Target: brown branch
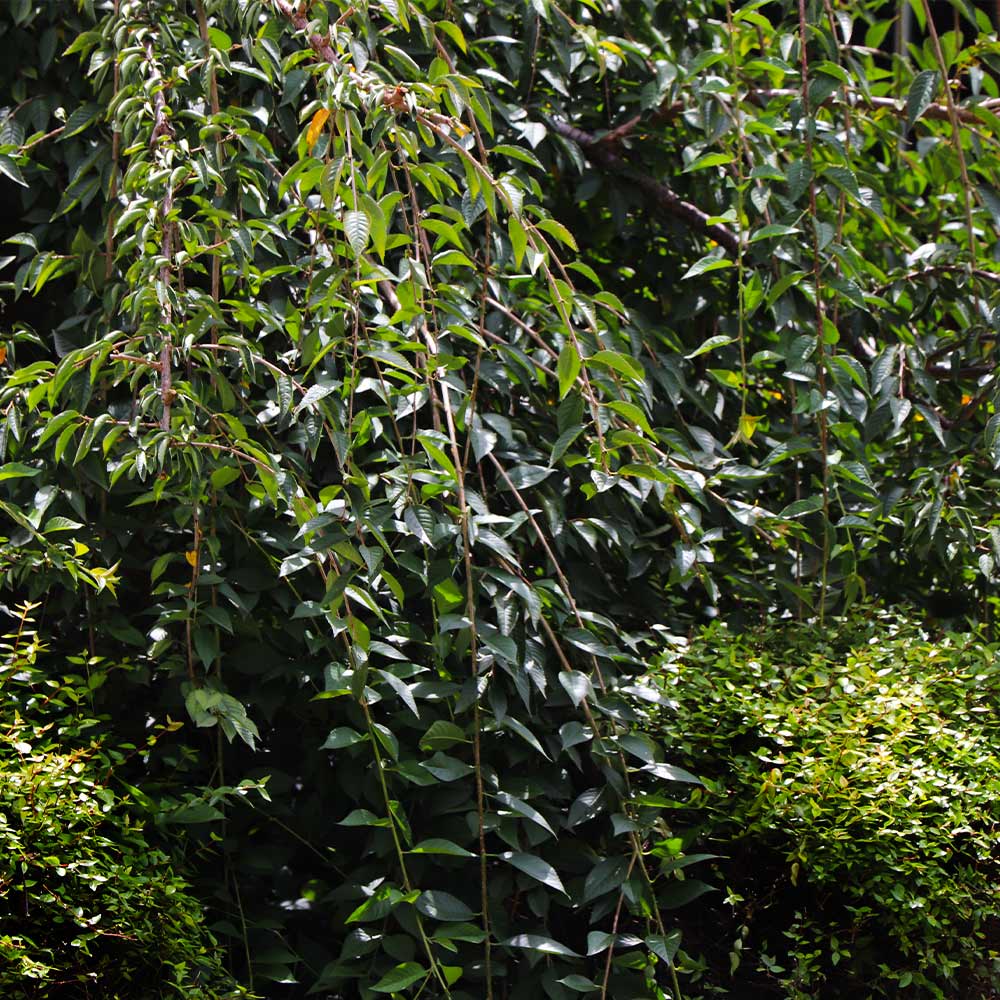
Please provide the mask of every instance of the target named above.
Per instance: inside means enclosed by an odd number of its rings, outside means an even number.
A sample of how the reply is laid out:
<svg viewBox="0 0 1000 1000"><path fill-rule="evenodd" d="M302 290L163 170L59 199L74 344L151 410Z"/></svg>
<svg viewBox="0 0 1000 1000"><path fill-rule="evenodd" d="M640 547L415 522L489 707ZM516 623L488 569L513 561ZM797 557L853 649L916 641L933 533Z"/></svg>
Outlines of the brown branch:
<svg viewBox="0 0 1000 1000"><path fill-rule="evenodd" d="M337 67L341 67L341 63L330 44L329 37L309 32L309 20L305 15L296 10L288 0L272 0L275 7L285 16L289 19L297 30L308 34L308 41L313 50L325 61Z"/></svg>
<svg viewBox="0 0 1000 1000"><path fill-rule="evenodd" d="M963 274L977 277L985 281L1000 282L1000 273L994 272L979 268L972 268L959 264L939 264L920 269L917 269L893 276L886 282L875 289L874 294L881 296L898 282L920 280L943 274Z"/></svg>
<svg viewBox="0 0 1000 1000"><path fill-rule="evenodd" d="M979 104L954 108L958 121L969 124L986 124L985 120L976 112L979 107L988 112L1000 112L1000 97L983 101ZM863 105L872 110L887 110L901 116L907 114L905 105L893 98L861 95L855 105ZM747 97L759 103L766 100L782 97L797 97L801 94L797 89L783 88L750 90ZM948 104L931 103L920 116L932 120L951 121ZM825 100L823 107L839 103L837 94L833 94Z"/></svg>
<svg viewBox="0 0 1000 1000"><path fill-rule="evenodd" d="M660 105L650 116L636 115L603 134L593 134L556 119L548 119L549 128L557 134L576 143L594 165L620 175L636 184L665 214L675 217L693 229L703 232L733 255L738 253L740 237L722 225L708 223L709 215L677 195L669 186L630 167L618 153L622 141L639 126L655 126L671 120L686 109L683 102L676 101ZM976 105L959 107L951 103L931 103L920 116L934 120L970 124L985 124L977 109L992 113L1000 113L1000 98L993 98ZM886 110L898 115L906 115L905 105L893 98L860 95L854 106L861 105L873 110ZM800 98L803 91L790 88L762 88L747 91L747 99L759 104L775 98ZM843 102L835 92L822 103L824 107Z"/></svg>
<svg viewBox="0 0 1000 1000"><path fill-rule="evenodd" d="M967 378L979 377L993 373L997 367L997 363L964 366L957 369L941 365L925 365L925 373L937 379L945 379L953 377Z"/></svg>
<svg viewBox="0 0 1000 1000"><path fill-rule="evenodd" d="M140 365L150 367L158 371L160 370L160 362L133 355L118 353L113 353L109 355L109 359L113 361L118 361ZM87 359L82 363L86 363Z"/></svg>
<svg viewBox="0 0 1000 1000"><path fill-rule="evenodd" d="M633 169L598 137L561 121L548 119L549 128L557 134L576 143L590 161L601 168L620 175L634 184L654 202L661 211L683 222L690 228L702 232L735 256L739 250L739 237L729 229L721 225L709 222L710 216L694 205L684 200L665 184Z"/></svg>
<svg viewBox="0 0 1000 1000"><path fill-rule="evenodd" d="M496 299L490 296L485 296L485 302L500 312L530 337L544 351L554 360L558 359L558 352L543 340L535 329L512 312Z"/></svg>
<svg viewBox="0 0 1000 1000"><path fill-rule="evenodd" d="M640 126L644 128L661 125L674 119L689 107L682 101L673 101L661 105L647 115L635 115L599 137L598 141L609 143L618 143ZM839 93L835 92L824 100L821 106L825 108L845 103L850 107L866 107L870 110L884 110L900 116L907 115L905 103L894 98L857 94L854 101L845 101ZM1000 98L993 98L975 104L954 107L958 120L966 124L988 124L979 114L980 109L989 113L1000 113ZM761 105L769 100L781 98L795 99L802 95L798 88L754 88L746 92L746 99ZM943 103L930 103L920 117L940 121L950 121L948 105Z"/></svg>
<svg viewBox="0 0 1000 1000"><path fill-rule="evenodd" d="M65 131L65 126L60 126L36 138L22 146L19 152L23 155L38 145L52 138L56 138Z"/></svg>

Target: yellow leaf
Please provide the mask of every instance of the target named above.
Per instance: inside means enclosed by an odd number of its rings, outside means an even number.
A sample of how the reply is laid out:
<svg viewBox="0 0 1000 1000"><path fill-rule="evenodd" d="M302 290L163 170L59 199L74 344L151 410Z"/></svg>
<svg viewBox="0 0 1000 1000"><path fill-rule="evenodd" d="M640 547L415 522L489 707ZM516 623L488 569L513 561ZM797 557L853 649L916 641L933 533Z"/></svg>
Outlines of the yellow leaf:
<svg viewBox="0 0 1000 1000"><path fill-rule="evenodd" d="M739 419L739 428L738 432L741 439L748 443L751 440L757 425L761 418L758 416L754 416L743 413Z"/></svg>
<svg viewBox="0 0 1000 1000"><path fill-rule="evenodd" d="M316 143L322 130L330 116L330 112L326 109L319 109L314 115L307 131L307 143L310 148Z"/></svg>
<svg viewBox="0 0 1000 1000"><path fill-rule="evenodd" d="M74 554L78 557L86 554L90 551L88 546L81 542L75 540L73 541L74 549Z"/></svg>
<svg viewBox="0 0 1000 1000"><path fill-rule="evenodd" d="M185 552L185 558L189 565L193 567L197 565L197 550L191 550Z"/></svg>
<svg viewBox="0 0 1000 1000"><path fill-rule="evenodd" d="M0 344L0 364L3 364L6 359L7 353L7 346L3 344Z"/></svg>
<svg viewBox="0 0 1000 1000"><path fill-rule="evenodd" d="M107 588L113 596L117 597L115 588L120 579L116 574L120 561L107 568L92 567L89 571L98 592L100 592Z"/></svg>

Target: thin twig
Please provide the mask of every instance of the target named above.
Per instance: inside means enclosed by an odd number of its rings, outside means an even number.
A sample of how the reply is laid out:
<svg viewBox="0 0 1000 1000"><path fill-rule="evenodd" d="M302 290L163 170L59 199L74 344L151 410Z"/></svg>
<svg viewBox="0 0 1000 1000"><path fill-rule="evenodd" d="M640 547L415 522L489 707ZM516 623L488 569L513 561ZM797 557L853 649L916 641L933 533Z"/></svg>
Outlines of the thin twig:
<svg viewBox="0 0 1000 1000"><path fill-rule="evenodd" d="M171 422L171 408L175 393L172 386L171 358L173 345L171 328L173 319L170 298L171 269L173 258L172 222L170 216L173 209L173 192L168 175L167 187L161 203L162 235L161 251L163 262L160 268L160 276L162 301L161 308L163 322L159 369L160 373L160 394L162 406L161 427L169 432ZM159 148L161 140L172 138L173 130L170 124L164 91L166 85L156 63L152 43L147 39L145 50L150 69L150 83L153 91L154 123L149 144L154 150Z"/></svg>

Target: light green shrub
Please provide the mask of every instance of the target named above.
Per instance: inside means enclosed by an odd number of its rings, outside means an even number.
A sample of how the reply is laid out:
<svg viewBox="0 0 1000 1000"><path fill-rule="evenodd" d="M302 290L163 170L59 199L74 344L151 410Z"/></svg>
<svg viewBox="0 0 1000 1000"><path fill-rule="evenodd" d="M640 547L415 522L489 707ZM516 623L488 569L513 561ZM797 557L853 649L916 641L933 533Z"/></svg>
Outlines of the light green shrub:
<svg viewBox="0 0 1000 1000"><path fill-rule="evenodd" d="M202 924L202 910L172 868L167 854L148 843L127 787L117 774L135 747L113 747L99 736L87 709L91 689L102 679L101 664L83 664L90 676L50 677L35 666L42 647L28 620L29 608L23 608L20 626L0 648L0 995L5 997L114 998L137 1000L156 997L217 998L244 995L221 970L217 945Z"/></svg>
<svg viewBox="0 0 1000 1000"><path fill-rule="evenodd" d="M902 617L868 610L822 631L814 626L782 623L741 635L713 625L687 648L664 654L657 676L676 703L676 714L660 722L679 736L672 753L707 781L690 799L697 838L720 858L715 863L727 892L720 894L715 919L729 926L728 957L713 951L710 934L704 935L707 965L725 970L705 976L720 991L744 997L748 986L793 997L880 996L985 997L1000 985L1000 962L995 944L1000 914L1000 722L1000 667L996 646L969 634L930 638L922 628Z"/></svg>

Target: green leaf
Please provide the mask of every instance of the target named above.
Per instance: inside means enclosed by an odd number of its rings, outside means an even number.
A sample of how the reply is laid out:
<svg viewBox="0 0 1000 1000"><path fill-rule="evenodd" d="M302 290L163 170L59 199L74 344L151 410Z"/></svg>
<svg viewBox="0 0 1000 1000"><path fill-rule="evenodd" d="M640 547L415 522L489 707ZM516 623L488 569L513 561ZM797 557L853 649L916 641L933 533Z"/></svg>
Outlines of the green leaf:
<svg viewBox="0 0 1000 1000"><path fill-rule="evenodd" d="M623 417L626 421L646 434L652 437L654 433L646 415L638 406L633 403L622 400L613 400L606 404L608 408Z"/></svg>
<svg viewBox="0 0 1000 1000"><path fill-rule="evenodd" d="M411 849L409 853L420 854L437 854L458 857L477 857L474 853L467 850L450 840L442 838L430 838L420 842Z"/></svg>
<svg viewBox="0 0 1000 1000"><path fill-rule="evenodd" d="M575 722L565 723L560 729L559 734L564 750L582 743L589 742L593 737L593 732L581 723Z"/></svg>
<svg viewBox="0 0 1000 1000"><path fill-rule="evenodd" d="M15 160L7 154L0 154L0 172L20 186L29 187L21 172Z"/></svg>
<svg viewBox="0 0 1000 1000"><path fill-rule="evenodd" d="M485 939L485 935L481 927L465 922L446 923L436 928L433 936L433 940L456 941L462 941L477 944L482 943Z"/></svg>
<svg viewBox="0 0 1000 1000"><path fill-rule="evenodd" d="M653 763L657 757L657 748L654 742L650 737L640 733L630 733L619 738L619 745L629 753L637 757L645 763Z"/></svg>
<svg viewBox="0 0 1000 1000"><path fill-rule="evenodd" d="M797 234L802 231L798 228L793 226L777 224L768 224L755 231L750 240L752 244L763 240L787 236Z"/></svg>
<svg viewBox="0 0 1000 1000"><path fill-rule="evenodd" d="M367 248L371 227L371 221L367 213L361 210L351 210L344 213L344 230L348 241L356 256L360 256Z"/></svg>
<svg viewBox="0 0 1000 1000"><path fill-rule="evenodd" d="M520 268L527 246L527 236L523 225L516 215L510 214L508 217L508 231L512 249L515 267Z"/></svg>
<svg viewBox="0 0 1000 1000"><path fill-rule="evenodd" d="M701 784L701 780L696 776L687 770L674 765L661 762L654 762L644 765L641 770L652 774L661 779L666 781Z"/></svg>
<svg viewBox="0 0 1000 1000"><path fill-rule="evenodd" d="M425 916L441 921L466 921L475 916L475 912L459 899L448 892L437 890L429 890L422 893L416 903L417 910Z"/></svg>
<svg viewBox="0 0 1000 1000"><path fill-rule="evenodd" d="M536 951L542 954L573 958L582 958L579 954L566 946L551 938L533 934L519 934L503 942L506 946Z"/></svg>
<svg viewBox="0 0 1000 1000"><path fill-rule="evenodd" d="M500 488L505 489L513 488L519 490L531 488L539 484L555 471L549 467L524 463L516 466L507 472L510 483L510 488L506 482L502 482Z"/></svg>
<svg viewBox="0 0 1000 1000"><path fill-rule="evenodd" d="M780 512L779 517L784 518L796 518L822 510L824 501L822 495L816 495L795 501L787 506Z"/></svg>
<svg viewBox="0 0 1000 1000"><path fill-rule="evenodd" d="M443 720L438 720L427 729L419 743L421 749L431 751L445 749L459 743L467 743L471 742L463 729L450 722Z"/></svg>
<svg viewBox="0 0 1000 1000"><path fill-rule="evenodd" d="M716 152L702 154L684 168L684 173L692 172L716 166L727 165L733 161L732 155L728 153Z"/></svg>
<svg viewBox="0 0 1000 1000"><path fill-rule="evenodd" d="M18 478L31 477L37 476L41 473L41 469L31 467L18 462L12 462L0 466L0 481Z"/></svg>
<svg viewBox="0 0 1000 1000"><path fill-rule="evenodd" d="M693 351L685 355L685 359L690 360L715 349L736 342L736 338L724 335L716 335L709 338Z"/></svg>
<svg viewBox="0 0 1000 1000"><path fill-rule="evenodd" d="M495 798L503 805L516 812L535 823L555 838L555 832L543 815L536 809L520 799L508 793L497 792Z"/></svg>
<svg viewBox="0 0 1000 1000"><path fill-rule="evenodd" d="M628 860L625 856L607 858L601 861L591 869L586 878L584 885L583 898L584 902L589 902L611 891L621 891L628 869Z"/></svg>
<svg viewBox="0 0 1000 1000"><path fill-rule="evenodd" d="M64 128L57 141L62 142L82 132L104 114L104 109L100 104L88 103L75 108L66 120Z"/></svg>
<svg viewBox="0 0 1000 1000"><path fill-rule="evenodd" d="M380 818L368 810L364 809L354 809L337 825L352 827L353 826L387 827L391 824L387 818Z"/></svg>
<svg viewBox="0 0 1000 1000"><path fill-rule="evenodd" d="M676 930L664 935L650 935L645 938L645 944L651 951L668 964L672 964L679 949L681 938L681 932Z"/></svg>
<svg viewBox="0 0 1000 1000"><path fill-rule="evenodd" d="M715 892L715 888L698 880L689 878L682 882L678 882L670 886L660 894L660 904L662 909L672 909L681 907L708 893Z"/></svg>
<svg viewBox="0 0 1000 1000"><path fill-rule="evenodd" d="M923 69L915 75L907 94L906 101L907 130L911 130L917 121L933 101L937 90L940 77L938 71L933 69Z"/></svg>
<svg viewBox="0 0 1000 1000"><path fill-rule="evenodd" d="M537 229L544 231L553 236L561 243L574 251L578 251L578 247L575 239L568 229L561 223L552 218L541 218L535 224Z"/></svg>
<svg viewBox="0 0 1000 1000"><path fill-rule="evenodd" d="M503 720L501 724L502 728L508 729L514 732L537 751L541 755L547 759L550 759L535 735L530 730L527 726L514 716L508 715Z"/></svg>
<svg viewBox="0 0 1000 1000"><path fill-rule="evenodd" d="M590 992L595 992L601 989L600 985L582 975L576 974L572 974L556 981L572 991L585 993Z"/></svg>
<svg viewBox="0 0 1000 1000"><path fill-rule="evenodd" d="M615 936L606 932L598 931L588 932L587 955L592 956L604 952L614 944Z"/></svg>
<svg viewBox="0 0 1000 1000"><path fill-rule="evenodd" d="M453 757L437 752L427 759L420 762L420 767L427 771L441 782L449 782L461 779L473 773L473 768L465 762Z"/></svg>
<svg viewBox="0 0 1000 1000"><path fill-rule="evenodd" d="M369 988L375 993L394 993L405 989L420 980L428 977L428 973L420 964L413 962L404 962L394 968Z"/></svg>
<svg viewBox="0 0 1000 1000"><path fill-rule="evenodd" d="M559 399L564 398L575 384L581 369L581 359L578 351L572 342L567 341L560 352L558 359L557 370L559 385Z"/></svg>
<svg viewBox="0 0 1000 1000"><path fill-rule="evenodd" d="M584 428L578 425L563 432L556 441L553 446L550 458L550 464L555 465L564 455L569 448L583 432Z"/></svg>
<svg viewBox="0 0 1000 1000"><path fill-rule="evenodd" d="M338 727L330 732L320 749L340 749L368 740L367 734L362 734L349 727Z"/></svg>
<svg viewBox="0 0 1000 1000"><path fill-rule="evenodd" d="M565 895L566 891L556 870L548 863L536 855L508 851L499 855L502 859L539 882Z"/></svg>
<svg viewBox="0 0 1000 1000"><path fill-rule="evenodd" d="M835 184L852 196L856 200L861 201L861 194L856 176L850 168L841 166L831 166L826 169L823 176L834 181Z"/></svg>
<svg viewBox="0 0 1000 1000"><path fill-rule="evenodd" d="M682 280L687 280L712 271L733 267L733 262L725 256L726 252L724 248L720 246L713 249L689 267L682 276Z"/></svg>
<svg viewBox="0 0 1000 1000"><path fill-rule="evenodd" d="M241 477L241 473L238 467L231 466L221 466L212 472L210 479L211 484L214 489L223 489L227 486Z"/></svg>
<svg viewBox="0 0 1000 1000"><path fill-rule="evenodd" d="M560 671L559 676L559 682L566 691L574 705L578 706L586 700L594 697L593 688L589 678L580 671Z"/></svg>
<svg viewBox="0 0 1000 1000"><path fill-rule="evenodd" d="M645 371L641 363L631 356L618 352L606 350L600 350L589 356L586 360L588 367L592 365L599 365L608 367L636 381L641 382L645 380Z"/></svg>

